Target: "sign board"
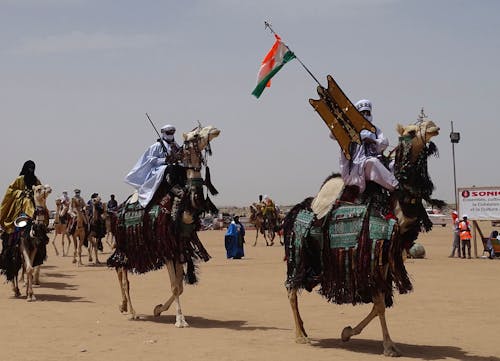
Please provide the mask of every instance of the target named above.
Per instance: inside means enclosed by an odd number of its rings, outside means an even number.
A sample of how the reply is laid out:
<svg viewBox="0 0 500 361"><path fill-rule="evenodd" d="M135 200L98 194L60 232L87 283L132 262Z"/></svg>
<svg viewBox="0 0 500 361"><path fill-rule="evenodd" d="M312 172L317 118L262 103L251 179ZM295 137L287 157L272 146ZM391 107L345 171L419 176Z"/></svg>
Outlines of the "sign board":
<svg viewBox="0 0 500 361"><path fill-rule="evenodd" d="M500 220L500 186L497 187L480 187L458 188L458 207L461 218L464 214L468 215L469 220Z"/></svg>

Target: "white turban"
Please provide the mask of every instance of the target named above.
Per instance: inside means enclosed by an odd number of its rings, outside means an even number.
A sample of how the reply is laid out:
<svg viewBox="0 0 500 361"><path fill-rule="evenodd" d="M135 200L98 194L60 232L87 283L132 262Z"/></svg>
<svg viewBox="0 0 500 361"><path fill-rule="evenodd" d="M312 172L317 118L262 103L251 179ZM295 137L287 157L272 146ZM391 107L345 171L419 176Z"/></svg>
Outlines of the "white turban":
<svg viewBox="0 0 500 361"><path fill-rule="evenodd" d="M174 131L175 133L176 128L172 125L168 124L166 125L161 128L161 132L165 132Z"/></svg>
<svg viewBox="0 0 500 361"><path fill-rule="evenodd" d="M371 113L372 109L372 105L371 101L366 99L362 99L362 100L357 101L355 105L358 111L369 110Z"/></svg>

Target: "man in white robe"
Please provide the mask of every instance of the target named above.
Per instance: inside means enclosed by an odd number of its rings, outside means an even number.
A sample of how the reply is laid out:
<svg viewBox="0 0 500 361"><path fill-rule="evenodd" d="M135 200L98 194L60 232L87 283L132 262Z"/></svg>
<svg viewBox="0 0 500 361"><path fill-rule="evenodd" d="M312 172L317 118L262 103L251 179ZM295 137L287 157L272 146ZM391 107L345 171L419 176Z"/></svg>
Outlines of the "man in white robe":
<svg viewBox="0 0 500 361"><path fill-rule="evenodd" d="M398 186L398 182L391 171L388 170L382 163L379 158L382 153L388 146L388 140L384 135L380 129L376 126L376 132L374 133L367 130L362 130L360 136L362 141L361 145L354 143L354 150L351 154L351 160L347 159L342 151L341 153L340 164L340 170L342 178L345 184L358 186L361 194L365 190L367 181L373 181L377 183L392 192ZM357 102L355 105L358 110L368 121L372 122L372 105L371 101L364 99Z"/></svg>
<svg viewBox="0 0 500 361"><path fill-rule="evenodd" d="M125 178L125 182L134 187L138 192L139 202L142 207L146 207L153 197L155 193L165 176L165 171L168 165L173 163L173 155L178 151L180 147L174 139L175 129L173 125L168 124L161 128L161 138L149 147L135 165Z"/></svg>

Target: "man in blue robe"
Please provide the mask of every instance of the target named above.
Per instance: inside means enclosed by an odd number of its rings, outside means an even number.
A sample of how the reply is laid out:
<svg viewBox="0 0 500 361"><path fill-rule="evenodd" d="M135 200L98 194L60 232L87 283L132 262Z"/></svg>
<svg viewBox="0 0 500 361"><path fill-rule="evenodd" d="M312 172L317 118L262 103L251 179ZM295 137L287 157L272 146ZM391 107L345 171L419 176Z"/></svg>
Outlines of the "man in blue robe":
<svg viewBox="0 0 500 361"><path fill-rule="evenodd" d="M244 239L245 231L243 224L241 224L239 220L239 216L235 216L229 226L225 235L225 245L227 256L227 258L240 259L244 256L244 251L243 244L245 243Z"/></svg>

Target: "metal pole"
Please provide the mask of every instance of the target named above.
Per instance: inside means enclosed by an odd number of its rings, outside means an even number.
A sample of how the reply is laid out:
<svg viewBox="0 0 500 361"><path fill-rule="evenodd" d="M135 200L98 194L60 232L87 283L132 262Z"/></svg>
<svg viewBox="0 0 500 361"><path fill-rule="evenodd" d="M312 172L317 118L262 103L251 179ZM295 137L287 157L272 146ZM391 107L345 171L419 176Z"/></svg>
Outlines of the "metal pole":
<svg viewBox="0 0 500 361"><path fill-rule="evenodd" d="M456 178L455 155L454 144L452 141L452 148L453 166L454 184L454 193L455 207L457 210L458 213L457 191ZM451 130L452 134L454 132L453 127L453 121L451 121Z"/></svg>

